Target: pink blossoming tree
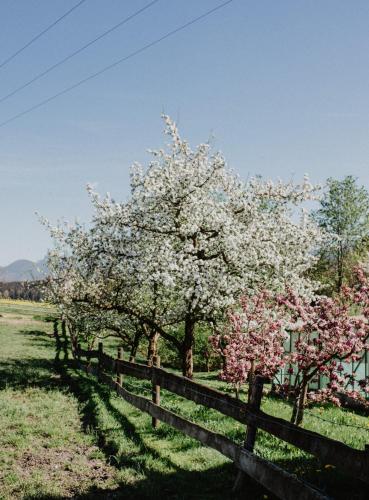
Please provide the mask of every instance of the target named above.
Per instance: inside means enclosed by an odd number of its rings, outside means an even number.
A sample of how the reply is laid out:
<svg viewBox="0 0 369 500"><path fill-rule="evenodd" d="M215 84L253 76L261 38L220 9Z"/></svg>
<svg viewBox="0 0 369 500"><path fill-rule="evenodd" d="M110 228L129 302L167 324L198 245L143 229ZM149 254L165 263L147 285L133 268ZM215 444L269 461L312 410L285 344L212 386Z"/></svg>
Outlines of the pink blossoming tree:
<svg viewBox="0 0 369 500"><path fill-rule="evenodd" d="M336 393L345 389L346 378L343 374L344 368L342 363L358 360L367 346L368 330L368 324L365 316L350 316L350 301L345 299L353 294L360 293L347 290L345 294L334 299L323 297L313 303L301 297L294 290L289 290L285 296L279 298L279 303L284 306L291 319L291 328L298 336L294 344L294 351L289 354L286 359L290 365L290 371L295 365L295 381L292 387L287 388L289 393L293 395L295 399L292 417L291 421L298 425L302 422L304 410L308 399L315 401L330 400L339 405ZM328 376L329 382L326 388L313 392L308 393L308 387L313 378L320 375Z"/></svg>
<svg viewBox="0 0 369 500"><path fill-rule="evenodd" d="M252 296L243 296L240 302L240 310L234 310L229 313L229 324L223 334L218 333L210 337L210 341L213 347L221 356L223 360L223 368L220 375L222 379L233 385L238 398L241 387L248 379L251 385L254 375L258 375L271 379L285 363L283 344L287 336L284 330L285 318L286 314L278 304L275 297L271 293L264 290Z"/></svg>
<svg viewBox="0 0 369 500"><path fill-rule="evenodd" d="M211 345L223 358L223 367L220 375L222 379L234 386L238 397L241 386L247 381L252 382L255 374L272 379L284 365L289 365L289 372L295 375L293 384L285 384L283 388L288 396L295 399L291 421L298 425L302 423L304 411L308 401L330 401L339 405L337 393L346 391L349 374L344 375L344 364L361 359L364 350L369 348L369 279L362 269L357 269L358 283L355 287L343 289L341 295L334 298L321 297L313 301L291 289L278 297L270 292L262 291L252 296L248 295L241 299L239 309L231 311L228 316L228 325L222 333L218 333L210 337ZM309 383L318 376L325 376L329 379L327 386L317 391L309 391ZM360 392L369 392L369 382L361 379L358 383L358 390L349 391L349 395L358 398ZM283 344L287 337L286 327L294 339L292 352L286 352ZM356 304L362 314L352 317L351 304Z"/></svg>

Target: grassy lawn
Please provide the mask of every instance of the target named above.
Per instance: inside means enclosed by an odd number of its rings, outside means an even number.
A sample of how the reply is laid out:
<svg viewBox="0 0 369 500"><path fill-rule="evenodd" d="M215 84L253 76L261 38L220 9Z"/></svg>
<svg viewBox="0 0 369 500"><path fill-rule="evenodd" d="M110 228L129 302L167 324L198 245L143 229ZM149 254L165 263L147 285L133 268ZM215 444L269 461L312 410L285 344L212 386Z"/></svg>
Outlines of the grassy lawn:
<svg viewBox="0 0 369 500"><path fill-rule="evenodd" d="M0 301L0 436L0 499L31 498L66 498L91 493L92 499L94 490L113 489L118 486L117 470L106 463L105 455L96 445L95 434L83 432L78 400L64 386L59 375L53 371L53 341L49 336L52 329L50 324L40 321L39 315L50 314L50 309L20 303L16 306L8 301Z"/></svg>
<svg viewBox="0 0 369 500"><path fill-rule="evenodd" d="M55 364L55 342L51 335L53 325L40 320L52 311L39 305L16 304L0 302L0 381L0 470L0 498L103 498L222 499L231 497L230 492L235 476L234 467L225 457L161 423L157 430L151 429L151 417L134 408L89 376L62 363ZM258 432L256 453L290 470L321 488L328 483L328 491L335 499L367 499L367 488L297 449L263 432ZM313 408L306 416L305 427L339 440L359 449L369 442L369 430L368 419L345 410L325 406ZM245 426L215 412L162 390L162 405L213 430L222 433L241 444L245 435ZM289 419L292 407L282 401L265 396L262 407L268 413ZM264 499L273 497L248 479L241 498ZM151 397L151 385L125 376L124 382L129 390ZM196 374L196 379L219 389L228 390L213 374ZM60 351L57 356L62 360L66 353Z"/></svg>

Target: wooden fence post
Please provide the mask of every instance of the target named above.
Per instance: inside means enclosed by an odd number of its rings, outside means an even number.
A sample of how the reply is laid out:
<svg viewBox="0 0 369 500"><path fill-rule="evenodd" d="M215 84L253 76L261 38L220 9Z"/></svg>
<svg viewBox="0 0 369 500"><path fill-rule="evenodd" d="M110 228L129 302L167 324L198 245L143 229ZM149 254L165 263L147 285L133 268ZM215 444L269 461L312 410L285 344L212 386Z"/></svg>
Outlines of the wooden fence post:
<svg viewBox="0 0 369 500"><path fill-rule="evenodd" d="M265 379L259 376L255 376L253 382L251 389L250 396L248 404L251 410L259 410L261 405L262 398L263 392L263 387ZM243 447L249 451L252 452L254 448L256 437L257 431L257 427L253 425L248 425L247 427L246 438ZM239 491L242 486L245 477L245 473L239 470L233 487L233 492Z"/></svg>
<svg viewBox="0 0 369 500"><path fill-rule="evenodd" d="M117 371L117 377L116 381L121 387L123 384L123 374L119 372L119 366L117 363L116 373ZM123 360L124 355L124 351L122 347L118 347L117 352L117 359L119 360Z"/></svg>
<svg viewBox="0 0 369 500"><path fill-rule="evenodd" d="M160 385L157 385L154 381L155 378L154 375L155 372L153 368L152 373L152 400L156 405L160 405ZM153 367L157 367L160 368L160 356L153 356ZM153 417L152 420L152 426L153 428L157 428L159 423L158 419L157 419Z"/></svg>

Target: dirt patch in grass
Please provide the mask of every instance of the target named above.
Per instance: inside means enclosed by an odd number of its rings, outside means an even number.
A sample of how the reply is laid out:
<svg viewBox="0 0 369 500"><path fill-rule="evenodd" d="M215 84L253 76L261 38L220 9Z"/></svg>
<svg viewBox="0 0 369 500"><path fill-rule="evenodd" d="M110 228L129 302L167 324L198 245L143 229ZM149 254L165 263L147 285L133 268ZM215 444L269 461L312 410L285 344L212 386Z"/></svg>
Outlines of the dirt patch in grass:
<svg viewBox="0 0 369 500"><path fill-rule="evenodd" d="M23 454L16 462L14 469L21 480L27 483L33 480L37 476L46 483L58 485L59 494L61 494L65 497L72 497L77 494L96 488L100 490L107 489L111 490L114 485L114 480L116 473L115 469L97 458L92 458L99 453L98 447L80 447L75 449L55 448L42 448L38 450L27 450Z"/></svg>
<svg viewBox="0 0 369 500"><path fill-rule="evenodd" d="M77 498L95 498L97 494L102 498L113 498L120 482L117 469L107 463L107 459L103 452L97 447L94 435L82 432L82 423L80 419L78 402L71 394L52 385L48 388L26 387L15 390L9 387L0 391L0 466L0 500L26 499Z"/></svg>

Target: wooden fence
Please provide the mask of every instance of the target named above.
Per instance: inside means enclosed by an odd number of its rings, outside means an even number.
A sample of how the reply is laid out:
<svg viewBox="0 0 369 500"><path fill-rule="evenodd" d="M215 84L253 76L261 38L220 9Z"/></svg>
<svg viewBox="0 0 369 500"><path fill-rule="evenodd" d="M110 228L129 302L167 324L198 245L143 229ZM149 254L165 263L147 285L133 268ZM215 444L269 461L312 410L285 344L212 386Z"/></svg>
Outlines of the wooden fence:
<svg viewBox="0 0 369 500"><path fill-rule="evenodd" d="M97 375L100 381L108 385L130 404L152 416L154 428L160 420L208 446L215 449L233 461L238 469L255 480L279 498L289 500L320 500L328 498L325 494L276 465L252 453L257 428L261 429L315 456L324 464L331 464L357 479L369 483L369 446L363 451L351 448L343 443L301 428L284 420L267 414L260 410L262 384L258 385L258 391L247 404L222 392L169 372L155 365L151 366L124 361L122 348L118 348L118 357L114 358L104 353L102 343L98 350L88 351L78 348L75 354L83 368L89 373ZM211 431L193 422L187 420L160 406L160 387L194 402L216 410L227 416L247 425L248 432L244 447L238 446L226 437ZM152 400L132 393L125 388L123 374L152 382ZM98 359L98 365L90 365L90 359ZM87 358L88 362L82 362L81 357ZM160 360L156 358L156 365L160 365Z"/></svg>

